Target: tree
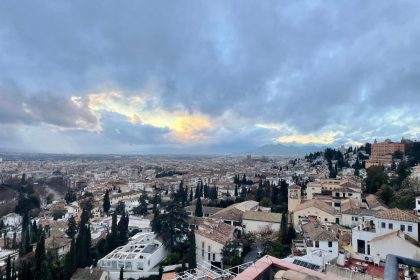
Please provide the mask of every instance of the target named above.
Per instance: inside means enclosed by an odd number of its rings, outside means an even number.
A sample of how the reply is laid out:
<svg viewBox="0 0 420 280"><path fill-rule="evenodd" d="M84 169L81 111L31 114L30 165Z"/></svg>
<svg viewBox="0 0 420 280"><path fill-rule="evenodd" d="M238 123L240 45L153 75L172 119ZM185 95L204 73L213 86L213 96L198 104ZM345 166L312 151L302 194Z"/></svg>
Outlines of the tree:
<svg viewBox="0 0 420 280"><path fill-rule="evenodd" d="M387 185L382 185L379 190L376 194L386 205L389 205L394 196L394 190L391 186Z"/></svg>
<svg viewBox="0 0 420 280"><path fill-rule="evenodd" d="M260 206L265 207L271 207L272 205L272 204L271 200L267 197L263 197L260 202Z"/></svg>
<svg viewBox="0 0 420 280"><path fill-rule="evenodd" d="M280 226L280 234L279 239L283 245L285 245L289 243L288 241L287 230L288 232L287 225L287 221L286 214L284 213L282 213L281 221Z"/></svg>
<svg viewBox="0 0 420 280"><path fill-rule="evenodd" d="M196 201L195 213L193 214L197 217L203 217L203 211L202 206L201 199L199 196Z"/></svg>
<svg viewBox="0 0 420 280"><path fill-rule="evenodd" d="M123 215L121 214L125 213L125 203L123 201L119 201L119 202L115 210L115 212L119 215Z"/></svg>
<svg viewBox="0 0 420 280"><path fill-rule="evenodd" d="M31 231L31 243L34 243L38 241L38 229L36 221L34 220L32 224Z"/></svg>
<svg viewBox="0 0 420 280"><path fill-rule="evenodd" d="M124 272L124 268L122 265L120 269L119 280L124 280L124 275L123 277Z"/></svg>
<svg viewBox="0 0 420 280"><path fill-rule="evenodd" d="M189 202L192 202L193 198L193 188L190 188L190 191Z"/></svg>
<svg viewBox="0 0 420 280"><path fill-rule="evenodd" d="M12 278L12 268L10 254L7 258L6 265L6 271L5 269L6 276L6 280L11 280Z"/></svg>
<svg viewBox="0 0 420 280"><path fill-rule="evenodd" d="M107 249L109 252L116 248L118 246L117 242L118 234L117 215L117 214L115 211L112 216L111 233L108 235L107 240Z"/></svg>
<svg viewBox="0 0 420 280"><path fill-rule="evenodd" d="M367 177L365 180L366 188L366 192L372 194L376 193L381 185L384 185L389 183L389 179L387 175L385 174L384 169L382 166L372 166L367 169Z"/></svg>
<svg viewBox="0 0 420 280"><path fill-rule="evenodd" d="M75 242L74 238L72 238L71 245L69 252L65 255L64 266L63 270L64 276L64 280L69 280L74 272L76 271L76 267L77 263L76 258L76 253Z"/></svg>
<svg viewBox="0 0 420 280"><path fill-rule="evenodd" d="M235 187L234 196L237 197L238 197L238 186L236 183Z"/></svg>
<svg viewBox="0 0 420 280"><path fill-rule="evenodd" d="M68 230L67 228L66 233L70 238L74 238L74 237L76 234L78 229L77 228L77 224L74 217L72 216L71 216L68 221Z"/></svg>
<svg viewBox="0 0 420 280"><path fill-rule="evenodd" d="M148 202L147 204L148 197L144 190L143 192L139 199L139 206L134 208L133 211L136 215L145 215L147 214L147 210Z"/></svg>
<svg viewBox="0 0 420 280"><path fill-rule="evenodd" d="M110 201L109 192L107 189L104 195L103 202L103 211L106 213L108 213L109 210L111 205Z"/></svg>
<svg viewBox="0 0 420 280"><path fill-rule="evenodd" d="M79 227L79 231L77 235L76 242L76 253L77 267L83 268L87 266L91 265L92 261L91 242L91 234L89 222L89 215L88 210L84 209L81 216L81 221Z"/></svg>
<svg viewBox="0 0 420 280"><path fill-rule="evenodd" d="M398 174L398 178L397 182L398 186L401 186L402 182L408 177L410 176L411 172L411 168L409 164L403 161L401 161L396 170L397 176Z"/></svg>
<svg viewBox="0 0 420 280"><path fill-rule="evenodd" d="M120 219L117 226L118 230L118 241L117 239L118 246L120 246L126 244L128 240L128 231L129 217L128 213L123 213L125 214L121 215Z"/></svg>
<svg viewBox="0 0 420 280"><path fill-rule="evenodd" d="M164 244L169 250L173 252L181 248L186 236L188 235L188 229L189 227L186 221L187 215L184 209L178 203L172 202L167 206L165 214L160 214L158 217L160 225L156 232L162 239Z"/></svg>
<svg viewBox="0 0 420 280"><path fill-rule="evenodd" d="M42 233L37 244L35 252L35 260L34 273L35 279L41 279L42 277L42 265L45 258L45 237Z"/></svg>
<svg viewBox="0 0 420 280"><path fill-rule="evenodd" d="M221 253L222 255L222 261L225 266L234 266L238 265L242 263L242 259L240 255L240 249L239 251L240 246L239 242L235 240L233 240L227 242L222 249Z"/></svg>
<svg viewBox="0 0 420 280"><path fill-rule="evenodd" d="M189 242L190 242L188 250L188 268L191 269L196 268L196 248L195 233L193 228L190 232Z"/></svg>
<svg viewBox="0 0 420 280"><path fill-rule="evenodd" d="M65 200L67 204L69 204L77 200L77 197L73 190L69 188L67 191L66 195L65 196Z"/></svg>

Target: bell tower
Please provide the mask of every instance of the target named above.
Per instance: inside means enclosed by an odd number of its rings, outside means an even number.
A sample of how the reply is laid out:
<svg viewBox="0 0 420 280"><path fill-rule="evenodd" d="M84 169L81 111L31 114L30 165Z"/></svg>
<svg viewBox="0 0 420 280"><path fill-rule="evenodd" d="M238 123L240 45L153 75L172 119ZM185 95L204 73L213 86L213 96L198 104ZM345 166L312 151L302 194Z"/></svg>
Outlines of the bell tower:
<svg viewBox="0 0 420 280"><path fill-rule="evenodd" d="M288 191L288 211L290 215L298 205L301 204L301 187L297 185L294 184L294 185L289 186Z"/></svg>

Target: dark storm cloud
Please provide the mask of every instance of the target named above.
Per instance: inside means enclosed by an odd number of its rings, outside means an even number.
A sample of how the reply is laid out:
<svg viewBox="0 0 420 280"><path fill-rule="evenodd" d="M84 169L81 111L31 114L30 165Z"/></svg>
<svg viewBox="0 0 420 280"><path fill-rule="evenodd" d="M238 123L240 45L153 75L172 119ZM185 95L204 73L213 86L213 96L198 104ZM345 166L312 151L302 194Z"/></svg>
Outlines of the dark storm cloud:
<svg viewBox="0 0 420 280"><path fill-rule="evenodd" d="M98 122L97 118L89 109L85 101L82 100L74 101L64 96L56 95L45 93L40 93L32 95L26 95L14 88L4 88L0 87L0 94L1 98L0 105L0 124L18 124L31 125L48 124L68 128L96 129Z"/></svg>
<svg viewBox="0 0 420 280"><path fill-rule="evenodd" d="M62 96L81 95L109 86L122 90L125 94L136 93L151 83L157 84L162 105L169 111L181 105L191 112L200 112L214 119L229 110L249 122L248 133L255 132L252 127L257 123L283 123L300 133L313 133L340 128L344 135L336 140L341 143L349 138L355 140L407 133L411 122L391 123L377 121L390 119L390 113L405 112L401 118L410 113L414 120L420 119L420 114L416 109L420 104L420 22L418 1L391 2L387 1L257 1L253 2L233 1L228 2L184 1L146 1L114 3L103 1L84 1L58 2L44 1L20 3L5 1L0 4L0 84L15 83L26 93L15 97L33 103L32 115L24 111L19 100L16 111L1 102L0 122L44 122L67 127L74 126L74 115L79 116L88 123L95 124L95 118L87 108L77 109L75 114L71 103L60 110L46 108L48 104L60 103ZM103 118L102 127L116 126L113 118ZM15 99L3 91L0 94L10 105ZM26 92L55 92L49 95L31 95ZM145 143L134 134L126 138ZM117 137L112 133L106 137Z"/></svg>

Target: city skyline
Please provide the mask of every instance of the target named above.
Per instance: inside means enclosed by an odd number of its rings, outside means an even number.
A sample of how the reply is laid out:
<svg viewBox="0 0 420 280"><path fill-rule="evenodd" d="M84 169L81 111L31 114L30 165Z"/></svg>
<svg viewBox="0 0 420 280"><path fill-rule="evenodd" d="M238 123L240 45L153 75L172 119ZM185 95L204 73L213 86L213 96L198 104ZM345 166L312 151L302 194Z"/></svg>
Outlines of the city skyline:
<svg viewBox="0 0 420 280"><path fill-rule="evenodd" d="M100 1L63 3L39 2L18 3L5 0L0 6L0 150L55 153L162 153L197 154L245 152L267 144L338 146L343 145L356 145L388 138L398 142L402 137L416 139L420 137L420 114L417 109L420 104L420 66L420 19L417 15L420 2L393 3L380 1L336 3L332 2L273 2L241 4L237 2L134 2L111 5Z"/></svg>

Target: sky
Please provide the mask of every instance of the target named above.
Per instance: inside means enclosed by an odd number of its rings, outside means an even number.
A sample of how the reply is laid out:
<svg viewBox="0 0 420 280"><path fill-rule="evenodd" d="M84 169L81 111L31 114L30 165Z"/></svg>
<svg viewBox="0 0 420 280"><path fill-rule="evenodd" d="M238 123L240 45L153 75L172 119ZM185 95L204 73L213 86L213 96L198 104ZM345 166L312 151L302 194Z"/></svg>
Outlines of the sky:
<svg viewBox="0 0 420 280"><path fill-rule="evenodd" d="M410 138L415 140L420 134L420 1L198 1L22 1L6 0L0 2L0 151L14 151L60 153L233 153L250 150L263 145L281 143L286 144L355 145L374 140Z"/></svg>

